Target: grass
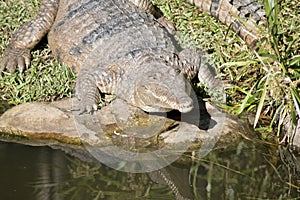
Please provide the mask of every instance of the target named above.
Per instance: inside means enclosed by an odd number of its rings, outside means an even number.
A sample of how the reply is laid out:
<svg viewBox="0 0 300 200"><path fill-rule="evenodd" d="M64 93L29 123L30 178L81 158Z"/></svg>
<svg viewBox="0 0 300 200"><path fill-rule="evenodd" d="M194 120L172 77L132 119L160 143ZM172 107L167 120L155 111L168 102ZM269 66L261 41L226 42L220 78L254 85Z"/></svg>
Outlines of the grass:
<svg viewBox="0 0 300 200"><path fill-rule="evenodd" d="M267 15L267 23L262 27L259 35L262 39L255 51L247 46L243 40L227 27L206 13L200 13L196 8L181 0L156 0L156 4L162 9L168 19L174 23L178 31L184 39L192 39L193 43L208 52L222 79L231 86L226 89L227 101L226 110L237 115L242 115L246 113L255 113L252 122L254 127L259 130L263 139L274 139L280 142L290 142L293 132L284 128L283 123L289 123L292 128L299 124L300 108L300 40L299 3L295 0L264 0L265 8ZM48 46L44 40L32 52L32 58L31 67L24 74L0 75L0 97L8 105L15 105L30 101L50 101L71 96L76 75L65 66L59 64L52 56ZM0 1L0 35L2 39L0 45L0 58L13 33L19 26L34 17L38 10L39 0L16 0ZM0 114L8 107L0 106Z"/></svg>
<svg viewBox="0 0 300 200"><path fill-rule="evenodd" d="M159 4L170 20L174 22L179 32L191 38L200 46L209 53L219 72L219 76L224 80L231 85L226 91L227 95L227 102L226 109L230 112L237 115L242 115L246 113L254 113L253 120L249 117L255 128L261 132L260 136L264 139L269 139L284 143L289 143L294 133L292 129L299 125L300 109L300 100L299 96L300 90L300 31L299 13L300 5L294 0L286 0L282 1L272 0L264 0L264 6L267 17L267 21L265 25L259 28L261 31L259 35L261 40L255 51L247 47L243 41L234 33L206 13L199 13L196 8L180 0L164 1L159 1ZM289 131L288 127L293 127Z"/></svg>
<svg viewBox="0 0 300 200"><path fill-rule="evenodd" d="M17 105L25 102L38 101L51 101L66 97L70 97L73 90L75 79L75 74L67 67L59 64L53 57L49 47L45 38L32 52L31 66L23 73L19 73L9 74L7 71L0 75L0 94L2 102L0 105L0 113L2 113L11 106ZM0 1L0 35L1 39L0 50L0 60L2 60L2 55L9 42L9 40L18 27L35 16L39 9L39 5L40 1L25 0L23 1Z"/></svg>

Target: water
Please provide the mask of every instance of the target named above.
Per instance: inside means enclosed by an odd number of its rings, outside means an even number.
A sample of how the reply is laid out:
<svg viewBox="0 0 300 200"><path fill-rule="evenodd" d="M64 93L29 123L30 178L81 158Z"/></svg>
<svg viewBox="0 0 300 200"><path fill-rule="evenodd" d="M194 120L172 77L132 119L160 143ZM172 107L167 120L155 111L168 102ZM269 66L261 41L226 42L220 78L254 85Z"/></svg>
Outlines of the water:
<svg viewBox="0 0 300 200"><path fill-rule="evenodd" d="M159 171L142 174L132 174L113 170L99 163L87 162L66 154L60 150L55 150L49 147L35 147L12 143L0 142L0 199L7 200L15 200L20 199L25 200L66 199L179 199L183 197L194 199L294 199L300 198L299 187L299 176L298 157L282 148L280 148L244 141L230 148L217 150L208 154L205 158L195 160L188 165L175 164Z"/></svg>
<svg viewBox="0 0 300 200"><path fill-rule="evenodd" d="M46 147L34 147L11 143L7 143L1 142L0 145L0 188L0 199L6 200L29 199L59 199L57 188L62 183L70 178L70 174L68 168L70 161L64 153L60 151L56 151Z"/></svg>

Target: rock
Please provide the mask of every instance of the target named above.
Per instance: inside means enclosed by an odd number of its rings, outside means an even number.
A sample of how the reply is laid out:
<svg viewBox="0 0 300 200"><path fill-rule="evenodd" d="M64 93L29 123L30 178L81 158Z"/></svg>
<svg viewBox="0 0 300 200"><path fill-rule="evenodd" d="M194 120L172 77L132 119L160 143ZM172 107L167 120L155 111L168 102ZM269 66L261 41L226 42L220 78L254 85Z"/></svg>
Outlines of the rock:
<svg viewBox="0 0 300 200"><path fill-rule="evenodd" d="M70 100L64 100L62 101L56 102L48 104L46 103L39 103L37 102L21 104L12 108L3 114L0 118L0 131L3 135L12 136L20 136L29 139L43 139L56 140L60 142L70 143L74 143L79 144L80 142L74 121L74 117L70 111L71 107Z"/></svg>
<svg viewBox="0 0 300 200"><path fill-rule="evenodd" d="M166 166L176 160L183 153L197 150L199 156L203 156L212 150L218 148L227 148L235 143L240 141L242 137L247 138L251 138L255 136L254 132L246 121L220 111L211 105L202 101L199 102L199 107L186 114L182 114L178 112L172 113L147 113L138 108L128 105L125 101L117 99L101 109L92 114L78 114L72 105L77 105L77 99L67 99L50 103L26 103L12 108L3 114L0 118L0 129L1 135L0 140L17 142L30 145L47 145L55 148L59 148L72 154L84 155L87 150L94 158L102 160L107 165L113 168L119 168L120 163L126 162L130 164L123 170L129 172L139 172L152 171ZM163 162L154 163L153 160L157 161L163 157Z"/></svg>
<svg viewBox="0 0 300 200"><path fill-rule="evenodd" d="M160 113L148 114L137 108L129 105L119 99L115 100L109 105L96 112L92 115L86 114L78 115L71 111L76 99L66 99L60 101L49 103L36 102L23 104L14 107L9 110L0 117L0 130L3 136L21 136L28 139L39 139L54 140L62 143L77 144L84 142L92 144L99 142L98 137L113 137L117 136L126 137L134 137L142 139L147 139L159 135L165 143L175 143L185 141L200 141L204 139L229 135L238 135L251 134L252 132L246 122L234 116L224 113L207 103L206 106L211 117L205 115L205 119L192 115L195 119L187 119L191 116L181 115L181 122L179 121L168 117L164 114L158 115ZM209 125L208 130L201 130L194 124L198 121L206 121ZM182 121L187 121L192 120L192 124Z"/></svg>

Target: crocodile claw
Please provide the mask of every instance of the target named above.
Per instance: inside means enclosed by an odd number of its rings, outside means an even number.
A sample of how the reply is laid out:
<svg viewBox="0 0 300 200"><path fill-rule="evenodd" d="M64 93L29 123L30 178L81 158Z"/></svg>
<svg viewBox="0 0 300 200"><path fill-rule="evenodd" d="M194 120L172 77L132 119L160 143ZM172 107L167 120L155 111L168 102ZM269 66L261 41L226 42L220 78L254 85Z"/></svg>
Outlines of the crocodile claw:
<svg viewBox="0 0 300 200"><path fill-rule="evenodd" d="M6 69L11 73L14 73L18 67L21 73L22 72L30 65L31 55L30 56L30 51L29 49L25 49L15 48L14 46L10 45L9 45L3 54L3 58L1 64L0 73Z"/></svg>
<svg viewBox="0 0 300 200"><path fill-rule="evenodd" d="M90 104L82 103L82 105L80 107L80 113L83 114L83 113L94 114L92 113L98 109L98 108L97 104Z"/></svg>
<svg viewBox="0 0 300 200"><path fill-rule="evenodd" d="M73 102L75 106L73 107L73 111L77 111L75 112L80 115L83 114L87 113L88 114L93 114L94 111L98 110L98 106L96 101L92 101L91 99L85 98L87 97L81 98L81 96L77 94L74 96L76 97L76 101Z"/></svg>
<svg viewBox="0 0 300 200"><path fill-rule="evenodd" d="M76 90L76 94L75 95L78 101L76 104L77 104L76 109L79 113L80 114L88 113L89 114L94 114L92 113L98 109L97 101L98 103L97 95L93 96L95 98L91 98L88 93L82 93L81 94L82 90Z"/></svg>

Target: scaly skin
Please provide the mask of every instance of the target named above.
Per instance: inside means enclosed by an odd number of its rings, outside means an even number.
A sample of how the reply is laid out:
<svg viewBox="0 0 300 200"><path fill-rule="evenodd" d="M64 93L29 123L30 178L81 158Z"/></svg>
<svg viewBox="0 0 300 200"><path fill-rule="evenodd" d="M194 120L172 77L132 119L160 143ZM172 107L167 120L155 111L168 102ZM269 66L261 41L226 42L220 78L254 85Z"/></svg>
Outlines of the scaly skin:
<svg viewBox="0 0 300 200"><path fill-rule="evenodd" d="M190 88L185 79L191 80L198 74L199 80L202 76L211 88L219 88L219 83L206 68L200 57L193 51L188 49L181 51L174 39L166 29L161 26L153 17L145 13L145 10L156 16L161 18L158 10L147 0L142 1L132 0L139 8L128 2L121 0L109 0L105 1L89 0L76 1L72 0L43 0L40 12L37 17L23 26L17 31L5 53L2 63L2 70L8 68L12 73L18 66L22 71L30 59L29 52L42 38L49 31L48 38L51 49L62 62L79 72L76 87L76 94L80 100L79 110L91 112L97 109L98 92L114 94L131 104L149 112L168 111L174 109L184 112L190 111L194 106L189 96Z"/></svg>
<svg viewBox="0 0 300 200"><path fill-rule="evenodd" d="M21 72L30 65L30 50L34 48L37 43L47 34L51 27L54 22L57 12L58 8L59 0L49 0L47 1L42 1L40 11L36 17L19 28L19 30L15 33L3 55L3 60L2 60L0 72L6 69L8 69L11 73L15 72L15 71L18 66Z"/></svg>
<svg viewBox="0 0 300 200"><path fill-rule="evenodd" d="M156 171L149 173L149 176L152 180L153 181L162 185L168 185L174 195L176 200L186 200L195 199L192 189L190 185L189 175L189 171L188 169L180 168L175 167L175 166L170 165L166 167Z"/></svg>
<svg viewBox="0 0 300 200"><path fill-rule="evenodd" d="M98 92L97 88L104 93L110 93L114 94L120 98L125 99L128 103L136 106L148 112L165 112L175 109L181 112L189 112L193 107L193 102L189 95L189 85L180 71L176 69L167 62L164 56L169 56L163 52L158 56L156 52L140 52L134 55L130 53L106 68L100 71L98 67L92 68L86 68L80 71L78 82L82 84L76 84L79 99L89 107L85 108L89 111L96 108L97 99L93 98L97 96Z"/></svg>
<svg viewBox="0 0 300 200"><path fill-rule="evenodd" d="M263 9L263 3L258 3L252 0L186 0L190 3L198 7L200 11L208 12L219 20L223 23L230 27L251 47L255 47L258 41L257 35L258 31L256 25L261 24L265 22L265 13ZM240 17L243 21L239 20Z"/></svg>

